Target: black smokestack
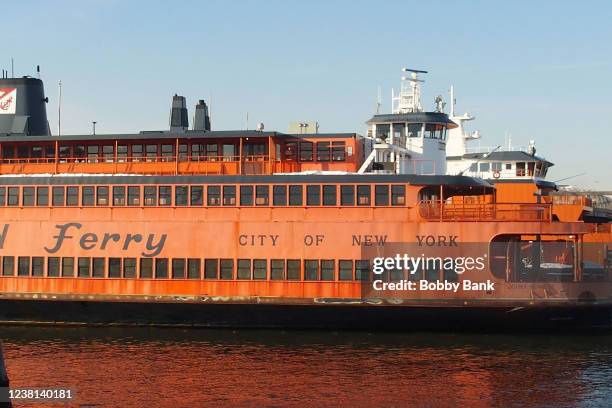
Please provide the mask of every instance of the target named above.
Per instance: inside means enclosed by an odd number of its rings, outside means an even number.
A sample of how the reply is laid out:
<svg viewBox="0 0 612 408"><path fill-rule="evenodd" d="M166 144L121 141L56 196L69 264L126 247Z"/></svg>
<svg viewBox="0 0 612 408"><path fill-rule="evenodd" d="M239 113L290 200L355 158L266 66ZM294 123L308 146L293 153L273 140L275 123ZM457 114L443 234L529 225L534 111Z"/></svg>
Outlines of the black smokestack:
<svg viewBox="0 0 612 408"><path fill-rule="evenodd" d="M199 100L198 104L196 105L194 119L194 125L193 130L200 131L210 131L211 127L209 113L208 108L204 100Z"/></svg>
<svg viewBox="0 0 612 408"><path fill-rule="evenodd" d="M189 125L188 122L188 114L185 97L179 96L175 94L173 98L171 111L170 122L170 131L176 131L180 132L188 130Z"/></svg>
<svg viewBox="0 0 612 408"><path fill-rule="evenodd" d="M10 133L11 134L21 134L27 136L45 136L50 135L50 131L46 111L46 104L49 100L45 97L43 83L40 79L24 77L22 78L4 78L0 79L0 134Z"/></svg>

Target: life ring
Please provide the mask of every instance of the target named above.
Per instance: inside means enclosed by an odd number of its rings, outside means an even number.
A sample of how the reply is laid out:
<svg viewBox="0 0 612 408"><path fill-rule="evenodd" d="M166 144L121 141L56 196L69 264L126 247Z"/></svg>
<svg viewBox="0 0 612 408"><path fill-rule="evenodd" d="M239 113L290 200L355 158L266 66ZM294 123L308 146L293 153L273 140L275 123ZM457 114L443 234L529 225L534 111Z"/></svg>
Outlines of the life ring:
<svg viewBox="0 0 612 408"><path fill-rule="evenodd" d="M495 170L493 173L493 177L496 179L500 178L500 174L499 170Z"/></svg>

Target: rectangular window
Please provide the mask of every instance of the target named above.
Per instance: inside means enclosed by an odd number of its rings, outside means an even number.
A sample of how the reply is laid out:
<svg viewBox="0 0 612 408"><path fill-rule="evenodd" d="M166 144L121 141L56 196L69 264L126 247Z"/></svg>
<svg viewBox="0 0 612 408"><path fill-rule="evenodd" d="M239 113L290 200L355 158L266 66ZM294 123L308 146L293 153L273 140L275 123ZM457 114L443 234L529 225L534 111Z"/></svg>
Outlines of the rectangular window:
<svg viewBox="0 0 612 408"><path fill-rule="evenodd" d="M144 156L143 153L143 145L132 145L131 148L131 160L134 162L138 162L142 161Z"/></svg>
<svg viewBox="0 0 612 408"><path fill-rule="evenodd" d="M479 168L480 166L480 172L488 172L490 167L490 163L486 162L488 163L480 163Z"/></svg>
<svg viewBox="0 0 612 408"><path fill-rule="evenodd" d="M188 259L187 266L187 278L190 279L200 279L201 261L200 259Z"/></svg>
<svg viewBox="0 0 612 408"><path fill-rule="evenodd" d="M301 278L301 270L300 268L301 264L299 260L287 260L287 280L300 280Z"/></svg>
<svg viewBox="0 0 612 408"><path fill-rule="evenodd" d="M311 142L300 142L300 161L307 162L313 161L313 143Z"/></svg>
<svg viewBox="0 0 612 408"><path fill-rule="evenodd" d="M126 278L135 278L137 277L136 268L137 262L136 258L125 258L123 261L123 277Z"/></svg>
<svg viewBox="0 0 612 408"><path fill-rule="evenodd" d="M34 204L34 187L24 187L23 190L22 195L23 193L22 200L22 205L25 206L33 206Z"/></svg>
<svg viewBox="0 0 612 408"><path fill-rule="evenodd" d="M95 204L94 191L94 187L90 186L84 186L86 187L82 187L82 206L92 206Z"/></svg>
<svg viewBox="0 0 612 408"><path fill-rule="evenodd" d="M186 274L185 273L186 262L185 259L172 259L172 278L175 279L185 279Z"/></svg>
<svg viewBox="0 0 612 408"><path fill-rule="evenodd" d="M236 186L223 186L223 205L226 206L235 206L236 204Z"/></svg>
<svg viewBox="0 0 612 408"><path fill-rule="evenodd" d="M6 188L4 187L0 187L0 206L5 206L6 204Z"/></svg>
<svg viewBox="0 0 612 408"><path fill-rule="evenodd" d="M208 186L207 189L207 205L210 206L220 206L221 204L221 187L219 186Z"/></svg>
<svg viewBox="0 0 612 408"><path fill-rule="evenodd" d="M179 144L179 148L178 157L179 161L183 162L187 161L188 155L188 145L186 144Z"/></svg>
<svg viewBox="0 0 612 408"><path fill-rule="evenodd" d="M58 155L60 163L64 163L68 161L71 157L71 147L69 146L64 145L60 145Z"/></svg>
<svg viewBox="0 0 612 408"><path fill-rule="evenodd" d="M405 196L405 186L403 185L392 185L391 188L391 205L396 206L401 206L405 205L406 201Z"/></svg>
<svg viewBox="0 0 612 408"><path fill-rule="evenodd" d="M207 279L218 279L218 271L219 263L218 259L205 259L204 262L204 278Z"/></svg>
<svg viewBox="0 0 612 408"><path fill-rule="evenodd" d="M190 189L190 200L191 206L202 206L203 204L203 186L191 186Z"/></svg>
<svg viewBox="0 0 612 408"><path fill-rule="evenodd" d="M50 277L59 277L60 275L60 258L58 257L49 257L47 260L47 276Z"/></svg>
<svg viewBox="0 0 612 408"><path fill-rule="evenodd" d="M326 162L330 161L331 156L330 151L330 142L318 142L316 143L317 149L317 161Z"/></svg>
<svg viewBox="0 0 612 408"><path fill-rule="evenodd" d="M53 145L47 145L45 149L45 157L48 159L53 159L51 160L47 160L48 163L50 163L54 161L55 157L55 146Z"/></svg>
<svg viewBox="0 0 612 408"><path fill-rule="evenodd" d="M254 259L253 262L253 279L256 280L265 280L267 277L267 260L263 259Z"/></svg>
<svg viewBox="0 0 612 408"><path fill-rule="evenodd" d="M321 260L321 280L330 281L336 280L335 279L335 261L333 260Z"/></svg>
<svg viewBox="0 0 612 408"><path fill-rule="evenodd" d="M19 204L19 188L17 187L8 187L8 205L11 206L18 206Z"/></svg>
<svg viewBox="0 0 612 408"><path fill-rule="evenodd" d="M207 144L206 147L206 155L208 160L211 161L218 161L219 159L218 146L217 144Z"/></svg>
<svg viewBox="0 0 612 408"><path fill-rule="evenodd" d="M310 281L319 280L319 261L317 260L304 260L304 280L306 281Z"/></svg>
<svg viewBox="0 0 612 408"><path fill-rule="evenodd" d="M251 260L249 259L238 259L237 279L251 279Z"/></svg>
<svg viewBox="0 0 612 408"><path fill-rule="evenodd" d="M290 185L289 188L289 205L292 206L302 206L303 204L303 187L300 185Z"/></svg>
<svg viewBox="0 0 612 408"><path fill-rule="evenodd" d="M43 154L43 150L42 146L32 146L31 156L30 157L34 159L38 159L42 158Z"/></svg>
<svg viewBox="0 0 612 408"><path fill-rule="evenodd" d="M112 145L104 145L106 146L102 146L102 150L104 161L109 163L114 162L114 146Z"/></svg>
<svg viewBox="0 0 612 408"><path fill-rule="evenodd" d="M235 145L231 144L225 144L222 146L223 160L224 161L234 161L236 160L235 153L235 149L236 151Z"/></svg>
<svg viewBox="0 0 612 408"><path fill-rule="evenodd" d="M97 163L98 161L98 156L99 150L98 146L93 146L89 145L91 146L87 146L87 158L89 163Z"/></svg>
<svg viewBox="0 0 612 408"><path fill-rule="evenodd" d="M32 276L35 276L40 277L44 276L44 257L32 257Z"/></svg>
<svg viewBox="0 0 612 408"><path fill-rule="evenodd" d="M15 272L14 270L15 268L15 261L13 256L5 256L2 258L3 274L5 276L14 276Z"/></svg>
<svg viewBox="0 0 612 408"><path fill-rule="evenodd" d="M376 185L375 188L375 205L378 206L388 206L389 204L389 186L387 185Z"/></svg>
<svg viewBox="0 0 612 408"><path fill-rule="evenodd" d="M229 280L233 279L234 263L233 259L221 259L220 264L220 278L225 280Z"/></svg>
<svg viewBox="0 0 612 408"><path fill-rule="evenodd" d="M364 281L368 280L370 271L369 260L356 260L355 263L355 279L358 280Z"/></svg>
<svg viewBox="0 0 612 408"><path fill-rule="evenodd" d="M352 280L353 278L353 261L351 260L339 260L339 280Z"/></svg>
<svg viewBox="0 0 612 408"><path fill-rule="evenodd" d="M120 162L127 162L128 160L128 146L126 145L118 145L117 148L117 161Z"/></svg>
<svg viewBox="0 0 612 408"><path fill-rule="evenodd" d="M298 147L296 142L287 142L285 145L285 159L288 160L295 160L297 159L297 155Z"/></svg>
<svg viewBox="0 0 612 408"><path fill-rule="evenodd" d="M191 161L199 161L204 158L205 154L205 148L203 144L202 144L195 143L191 144Z"/></svg>
<svg viewBox="0 0 612 408"><path fill-rule="evenodd" d="M78 146L74 146L74 156L77 160L75 161L80 162L84 162L86 157L86 147L83 145L76 145Z"/></svg>
<svg viewBox="0 0 612 408"><path fill-rule="evenodd" d="M71 186L66 188L66 205L69 206L77 206L78 204L78 187L74 186Z"/></svg>
<svg viewBox="0 0 612 408"><path fill-rule="evenodd" d="M128 189L128 205L131 206L139 206L140 204L140 187L138 186L129 186Z"/></svg>
<svg viewBox="0 0 612 408"><path fill-rule="evenodd" d="M248 185L246 186L240 186L240 205L243 206L252 206L253 204L253 186Z"/></svg>
<svg viewBox="0 0 612 408"><path fill-rule="evenodd" d="M186 186L176 186L175 189L175 206L186 206L188 201L188 187Z"/></svg>
<svg viewBox="0 0 612 408"><path fill-rule="evenodd" d="M30 272L30 257L25 257L21 256L19 257L18 258L18 266L17 275L20 276L29 276Z"/></svg>
<svg viewBox="0 0 612 408"><path fill-rule="evenodd" d="M354 186L350 185L343 185L339 188L341 188L341 205L346 206L354 206L355 204L355 190Z"/></svg>
<svg viewBox="0 0 612 408"><path fill-rule="evenodd" d="M55 206L64 206L65 201L64 200L64 194L65 190L64 187L52 187L52 205Z"/></svg>
<svg viewBox="0 0 612 408"><path fill-rule="evenodd" d="M336 206L337 204L336 190L336 186L334 185L324 185L323 188L323 205L326 206Z"/></svg>
<svg viewBox="0 0 612 408"><path fill-rule="evenodd" d="M47 187L37 187L37 195L36 199L37 201L36 205L39 206L48 206L49 202L49 188Z"/></svg>
<svg viewBox="0 0 612 408"><path fill-rule="evenodd" d="M109 201L109 187L105 186L98 186L96 189L96 204L99 206L107 206Z"/></svg>
<svg viewBox="0 0 612 408"><path fill-rule="evenodd" d="M332 143L332 160L335 161L346 161L345 142L343 141L335 141L333 142Z"/></svg>
<svg viewBox="0 0 612 408"><path fill-rule="evenodd" d="M85 277L87 278L90 277L91 259L92 258L86 257L79 257L78 259L77 270L77 276L82 278Z"/></svg>
<svg viewBox="0 0 612 408"><path fill-rule="evenodd" d="M276 206L286 206L287 204L287 187L283 185L277 185L273 186L273 205Z"/></svg>
<svg viewBox="0 0 612 408"><path fill-rule="evenodd" d="M281 259L272 259L271 262L271 274L270 278L273 280L284 280L285 278L285 261Z"/></svg>
<svg viewBox="0 0 612 408"><path fill-rule="evenodd" d="M371 204L371 187L368 185L361 185L357 186L357 205L360 206L370 206Z"/></svg>
<svg viewBox="0 0 612 408"><path fill-rule="evenodd" d="M2 158L4 159L8 159L10 160L5 160L5 162L11 162L10 159L14 158L15 153L14 148L13 146L7 146L3 145L2 148Z"/></svg>
<svg viewBox="0 0 612 408"><path fill-rule="evenodd" d="M62 259L62 274L61 272L62 277L73 277L74 275L74 258L70 257L65 257L63 258Z"/></svg>
<svg viewBox="0 0 612 408"><path fill-rule="evenodd" d="M259 185L257 186L256 187L256 195L255 204L258 206L267 206L269 203L269 186L265 185Z"/></svg>
<svg viewBox="0 0 612 408"><path fill-rule="evenodd" d="M172 161L174 153L174 146L170 144L165 144L161 146L161 152L162 160L165 161Z"/></svg>
<svg viewBox="0 0 612 408"><path fill-rule="evenodd" d="M109 258L109 268L108 277L111 278L120 278L121 276L121 258Z"/></svg>
<svg viewBox="0 0 612 408"><path fill-rule="evenodd" d="M155 275L156 279L167 279L168 277L168 259L166 258L156 258L155 261Z"/></svg>
<svg viewBox="0 0 612 408"><path fill-rule="evenodd" d="M171 206L172 202L171 203L172 195L172 190L171 186L160 186L159 189L159 200L158 202L160 206Z"/></svg>
<svg viewBox="0 0 612 408"><path fill-rule="evenodd" d="M317 185L308 185L307 188L307 205L310 206L320 206L321 204L321 186Z"/></svg>
<svg viewBox="0 0 612 408"><path fill-rule="evenodd" d="M105 258L102 258L97 257L93 258L93 277L96 278L104 278L105 274Z"/></svg>
<svg viewBox="0 0 612 408"><path fill-rule="evenodd" d="M113 205L116 206L124 206L126 202L126 187L122 186L113 186Z"/></svg>
<svg viewBox="0 0 612 408"><path fill-rule="evenodd" d="M500 162L493 162L491 165L493 171L501 171L502 169L502 163Z"/></svg>
<svg viewBox="0 0 612 408"><path fill-rule="evenodd" d="M158 146L154 144L150 144L145 146L145 151L146 157L148 162L153 162L157 161L157 152Z"/></svg>
<svg viewBox="0 0 612 408"><path fill-rule="evenodd" d="M145 186L144 189L144 205L147 206L156 206L157 204L157 188L154 186Z"/></svg>
<svg viewBox="0 0 612 408"><path fill-rule="evenodd" d="M148 279L152 278L153 274L153 259L151 258L141 258L140 261L140 278L144 278Z"/></svg>

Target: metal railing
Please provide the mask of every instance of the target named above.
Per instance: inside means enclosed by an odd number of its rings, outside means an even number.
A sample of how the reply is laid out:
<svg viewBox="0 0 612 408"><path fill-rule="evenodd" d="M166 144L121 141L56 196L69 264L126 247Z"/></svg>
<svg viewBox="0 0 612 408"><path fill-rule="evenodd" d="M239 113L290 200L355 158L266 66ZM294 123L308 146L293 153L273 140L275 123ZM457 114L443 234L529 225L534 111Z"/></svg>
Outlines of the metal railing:
<svg viewBox="0 0 612 408"><path fill-rule="evenodd" d="M420 216L424 219L430 221L551 221L552 217L552 204L530 203L480 203L476 204L456 203L449 203L437 201L421 201L418 205Z"/></svg>

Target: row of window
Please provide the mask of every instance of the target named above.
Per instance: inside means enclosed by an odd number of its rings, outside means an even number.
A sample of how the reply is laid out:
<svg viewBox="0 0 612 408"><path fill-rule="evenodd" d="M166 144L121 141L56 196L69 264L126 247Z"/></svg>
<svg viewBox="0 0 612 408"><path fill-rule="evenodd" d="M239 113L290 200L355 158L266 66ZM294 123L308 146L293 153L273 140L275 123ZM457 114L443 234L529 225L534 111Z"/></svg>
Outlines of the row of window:
<svg viewBox="0 0 612 408"><path fill-rule="evenodd" d="M243 206L304 206L372 206L404 206L406 202L406 185L394 185L380 184L376 185L231 185L135 186L46 186L0 187L0 206L114 206L234 206L238 205Z"/></svg>
<svg viewBox="0 0 612 408"><path fill-rule="evenodd" d="M346 161L346 149L344 141L338 141L328 142L330 141L312 142L303 141L301 142L287 142L285 145L285 160L298 160L302 162L309 162L316 161L320 162L339 161Z"/></svg>

